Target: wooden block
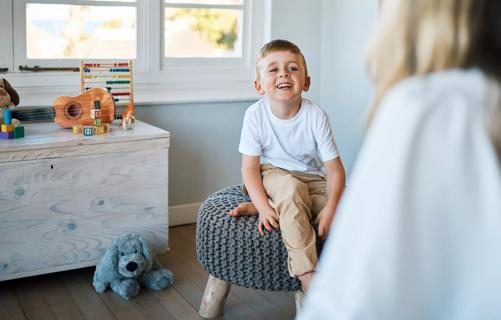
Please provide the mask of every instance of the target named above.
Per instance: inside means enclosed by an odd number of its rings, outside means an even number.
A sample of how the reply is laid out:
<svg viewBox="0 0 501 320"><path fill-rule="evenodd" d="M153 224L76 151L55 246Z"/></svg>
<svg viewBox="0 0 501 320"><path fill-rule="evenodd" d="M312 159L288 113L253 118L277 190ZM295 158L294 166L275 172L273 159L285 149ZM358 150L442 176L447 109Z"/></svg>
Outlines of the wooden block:
<svg viewBox="0 0 501 320"><path fill-rule="evenodd" d="M74 125L72 128L73 133L76 134L82 134L83 132L83 126L81 125Z"/></svg>
<svg viewBox="0 0 501 320"><path fill-rule="evenodd" d="M110 132L111 130L111 124L109 123L103 123L104 131L106 133Z"/></svg>
<svg viewBox="0 0 501 320"><path fill-rule="evenodd" d="M101 117L101 110L99 109L90 109L90 115L91 119L100 119Z"/></svg>
<svg viewBox="0 0 501 320"><path fill-rule="evenodd" d="M0 138L3 139L13 139L13 137L14 133L12 132L0 132Z"/></svg>
<svg viewBox="0 0 501 320"><path fill-rule="evenodd" d="M10 124L2 124L1 127L1 132L13 132L14 130L14 125Z"/></svg>
<svg viewBox="0 0 501 320"><path fill-rule="evenodd" d="M83 132L85 137L86 136L92 136L93 134L93 128L91 127L84 127Z"/></svg>
<svg viewBox="0 0 501 320"><path fill-rule="evenodd" d="M104 126L102 125L96 125L98 126L94 126L94 130L96 134L103 134L105 133L104 128Z"/></svg>
<svg viewBox="0 0 501 320"><path fill-rule="evenodd" d="M16 126L15 128L14 126L13 137L14 138L22 138L26 135L25 134L24 126Z"/></svg>
<svg viewBox="0 0 501 320"><path fill-rule="evenodd" d="M96 118L96 119L93 120L94 127L95 126L100 126L102 123L101 119Z"/></svg>
<svg viewBox="0 0 501 320"><path fill-rule="evenodd" d="M3 111L4 117L4 124L8 125L12 124L12 110L8 109L6 109Z"/></svg>

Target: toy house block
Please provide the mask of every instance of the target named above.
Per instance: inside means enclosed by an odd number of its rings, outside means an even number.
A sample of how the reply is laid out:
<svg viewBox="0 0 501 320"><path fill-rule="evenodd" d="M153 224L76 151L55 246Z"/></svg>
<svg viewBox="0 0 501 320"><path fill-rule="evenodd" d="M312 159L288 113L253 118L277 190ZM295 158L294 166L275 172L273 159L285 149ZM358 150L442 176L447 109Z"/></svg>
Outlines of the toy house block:
<svg viewBox="0 0 501 320"><path fill-rule="evenodd" d="M82 134L83 132L83 126L81 125L74 125L72 128L72 132L75 134Z"/></svg>
<svg viewBox="0 0 501 320"><path fill-rule="evenodd" d="M16 138L22 138L26 135L25 134L24 126L16 126L15 128L14 126L13 137Z"/></svg>
<svg viewBox="0 0 501 320"><path fill-rule="evenodd" d="M2 124L1 127L1 132L13 132L14 130L14 125L10 124Z"/></svg>
<svg viewBox="0 0 501 320"><path fill-rule="evenodd" d="M84 136L92 136L93 134L93 128L91 127L84 127L83 130Z"/></svg>
<svg viewBox="0 0 501 320"><path fill-rule="evenodd" d="M14 133L12 132L0 132L0 138L3 139L13 139L14 137Z"/></svg>
<svg viewBox="0 0 501 320"><path fill-rule="evenodd" d="M94 124L94 126L100 126L102 123L101 119L97 118L93 120Z"/></svg>

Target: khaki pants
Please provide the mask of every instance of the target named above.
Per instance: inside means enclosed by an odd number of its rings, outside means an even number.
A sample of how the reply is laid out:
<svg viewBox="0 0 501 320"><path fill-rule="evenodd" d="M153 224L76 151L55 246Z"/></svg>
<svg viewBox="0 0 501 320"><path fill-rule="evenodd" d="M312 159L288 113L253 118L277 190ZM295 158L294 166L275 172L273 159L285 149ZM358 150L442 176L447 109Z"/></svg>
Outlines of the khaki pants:
<svg viewBox="0 0 501 320"><path fill-rule="evenodd" d="M325 205L327 201L326 186L326 181L324 177L318 175L294 172L288 171L274 166L270 164L265 164L261 166L261 172L264 188L268 196L271 205L279 215L279 224L285 246L288 252L288 268L291 276L298 276L308 272L314 271L317 263L316 236L310 220L316 218L316 216Z"/></svg>

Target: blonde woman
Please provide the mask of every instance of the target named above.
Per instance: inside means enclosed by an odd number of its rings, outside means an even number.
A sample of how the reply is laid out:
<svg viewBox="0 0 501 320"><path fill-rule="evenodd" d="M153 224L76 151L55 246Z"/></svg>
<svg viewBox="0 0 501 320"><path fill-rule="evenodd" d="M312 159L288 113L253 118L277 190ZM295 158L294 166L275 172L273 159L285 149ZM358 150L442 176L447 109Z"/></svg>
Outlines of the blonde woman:
<svg viewBox="0 0 501 320"><path fill-rule="evenodd" d="M369 57L369 69L375 85L375 98L368 133L339 208L315 278L298 319L501 319L501 41L501 0L383 0L377 29Z"/></svg>

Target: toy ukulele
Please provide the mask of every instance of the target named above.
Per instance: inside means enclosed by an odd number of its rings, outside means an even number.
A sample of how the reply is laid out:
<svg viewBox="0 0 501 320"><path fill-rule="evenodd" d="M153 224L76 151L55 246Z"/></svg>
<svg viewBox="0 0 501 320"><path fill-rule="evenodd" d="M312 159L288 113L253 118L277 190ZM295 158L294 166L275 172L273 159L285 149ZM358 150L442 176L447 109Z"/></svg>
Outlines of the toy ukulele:
<svg viewBox="0 0 501 320"><path fill-rule="evenodd" d="M100 88L93 88L75 97L67 96L57 97L53 104L55 115L54 121L63 128L71 128L78 125L83 126L91 126L94 124L94 120L91 114L95 101L99 101L101 111L100 118L103 123L110 123L114 120L115 114L115 106L113 96L104 89Z"/></svg>
<svg viewBox="0 0 501 320"><path fill-rule="evenodd" d="M99 100L101 108L101 118L103 123L111 123L115 118L115 107L114 100L111 94L104 89L100 88L92 88L77 96L60 96L55 99L52 107L36 108L23 108L23 110L17 110L12 112L12 117L16 117L22 121L37 121L49 119L53 119L61 128L71 128L77 125L93 125L93 120L91 117L91 110L94 105L94 101Z"/></svg>

